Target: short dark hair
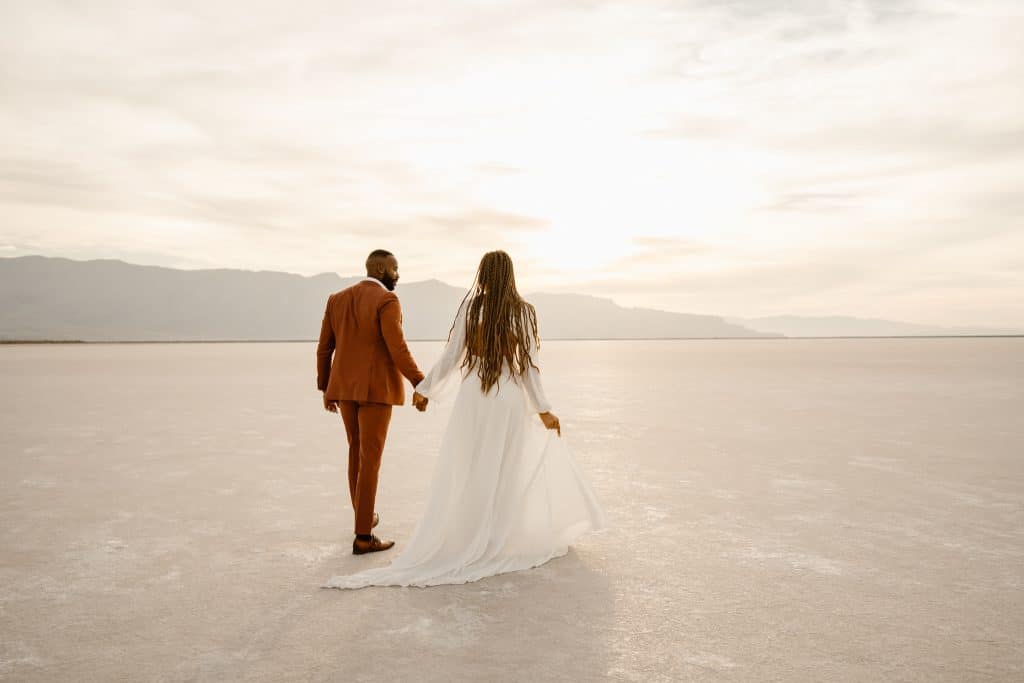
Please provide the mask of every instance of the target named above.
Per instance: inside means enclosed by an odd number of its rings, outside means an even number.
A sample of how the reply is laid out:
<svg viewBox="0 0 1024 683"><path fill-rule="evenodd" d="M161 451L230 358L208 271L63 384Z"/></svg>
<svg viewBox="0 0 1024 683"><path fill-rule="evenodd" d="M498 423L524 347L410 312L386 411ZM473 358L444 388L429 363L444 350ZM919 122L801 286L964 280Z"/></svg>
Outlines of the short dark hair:
<svg viewBox="0 0 1024 683"><path fill-rule="evenodd" d="M383 249L376 249L370 253L366 260L365 267L366 265L367 272L370 272L374 264L382 263L386 259L389 257L394 257L392 253Z"/></svg>

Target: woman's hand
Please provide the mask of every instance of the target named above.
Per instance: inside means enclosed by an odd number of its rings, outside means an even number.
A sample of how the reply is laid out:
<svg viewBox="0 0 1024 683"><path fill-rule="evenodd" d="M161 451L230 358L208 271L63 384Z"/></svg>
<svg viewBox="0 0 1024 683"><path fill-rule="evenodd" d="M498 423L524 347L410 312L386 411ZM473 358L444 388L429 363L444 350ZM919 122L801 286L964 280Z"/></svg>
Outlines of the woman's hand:
<svg viewBox="0 0 1024 683"><path fill-rule="evenodd" d="M557 416L550 412L538 413L545 427L550 430L556 430L560 438L561 433L560 430L560 423Z"/></svg>

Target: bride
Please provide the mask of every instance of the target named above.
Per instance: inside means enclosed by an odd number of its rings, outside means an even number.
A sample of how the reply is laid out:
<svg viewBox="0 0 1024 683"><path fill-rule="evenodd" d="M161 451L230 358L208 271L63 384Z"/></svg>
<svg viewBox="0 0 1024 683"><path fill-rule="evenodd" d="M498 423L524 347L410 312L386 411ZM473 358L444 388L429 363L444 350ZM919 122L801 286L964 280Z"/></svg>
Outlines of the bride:
<svg viewBox="0 0 1024 683"><path fill-rule="evenodd" d="M389 566L371 569L352 575L332 577L322 588L358 588L371 585L422 586L465 583L496 574L535 567L564 554L579 534L606 526L605 515L561 438L559 419L552 412L541 383L537 354L539 343L535 310L516 291L512 260L503 250L486 253L479 264L475 283L461 303L443 353L424 380L417 385L413 401L422 412L428 401L457 390L454 407L442 441L422 518L404 550Z"/></svg>

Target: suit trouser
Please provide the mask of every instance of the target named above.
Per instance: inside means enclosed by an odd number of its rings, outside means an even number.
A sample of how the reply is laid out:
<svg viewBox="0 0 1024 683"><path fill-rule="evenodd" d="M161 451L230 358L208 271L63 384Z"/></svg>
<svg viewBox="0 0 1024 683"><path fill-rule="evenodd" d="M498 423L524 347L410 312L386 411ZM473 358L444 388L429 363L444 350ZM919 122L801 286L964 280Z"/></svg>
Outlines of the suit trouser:
<svg viewBox="0 0 1024 683"><path fill-rule="evenodd" d="M349 446L348 478L355 519L355 534L371 534L378 477L386 436L392 413L392 405L342 400L339 404L339 409L345 425Z"/></svg>

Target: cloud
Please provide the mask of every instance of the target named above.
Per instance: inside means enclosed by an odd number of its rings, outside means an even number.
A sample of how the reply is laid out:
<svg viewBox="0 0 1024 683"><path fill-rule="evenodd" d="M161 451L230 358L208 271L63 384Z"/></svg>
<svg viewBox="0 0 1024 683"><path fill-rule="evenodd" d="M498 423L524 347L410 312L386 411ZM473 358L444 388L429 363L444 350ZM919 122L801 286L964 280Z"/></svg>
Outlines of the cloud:
<svg viewBox="0 0 1024 683"><path fill-rule="evenodd" d="M524 169L498 163L484 163L476 165L476 170L482 174L492 174L501 176L508 175L515 175L523 173Z"/></svg>
<svg viewBox="0 0 1024 683"><path fill-rule="evenodd" d="M763 210L772 211L785 211L826 213L858 207L863 195L853 192L830 192L795 191L778 193L771 202L762 207Z"/></svg>
<svg viewBox="0 0 1024 683"><path fill-rule="evenodd" d="M966 296L984 286L990 314L1013 318L969 322L1024 326L1024 308L1007 254L1020 246L1020 178L1024 172L1024 44L1024 7L1012 0L866 0L851 3L792 0L434 3L429 14L407 3L296 3L146 4L8 3L0 7L0 22L12 37L0 49L0 243L65 255L143 256L150 262L315 272L342 270L382 242L402 254L403 272L468 282L483 250L505 248L516 253L517 273L534 286L608 294L626 301L652 300L682 310L751 315L794 307L813 314L891 305L890 317L908 309L952 325L977 314Z"/></svg>
<svg viewBox="0 0 1024 683"><path fill-rule="evenodd" d="M705 115L683 115L676 120L670 122L663 128L646 131L646 135L656 139L722 139L734 134L743 126L743 120Z"/></svg>
<svg viewBox="0 0 1024 683"><path fill-rule="evenodd" d="M417 223L422 227L432 230L436 233L448 233L459 239L484 237L498 233L506 236L509 232L519 232L536 233L541 232L546 225L546 221L526 216L483 209L476 209L465 213L442 216L422 216Z"/></svg>

